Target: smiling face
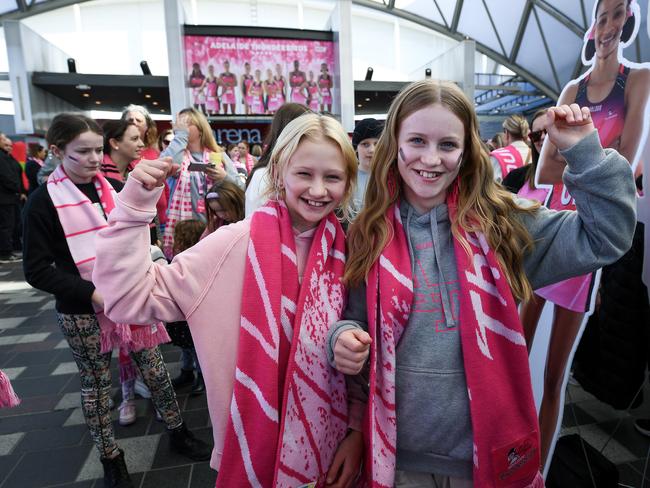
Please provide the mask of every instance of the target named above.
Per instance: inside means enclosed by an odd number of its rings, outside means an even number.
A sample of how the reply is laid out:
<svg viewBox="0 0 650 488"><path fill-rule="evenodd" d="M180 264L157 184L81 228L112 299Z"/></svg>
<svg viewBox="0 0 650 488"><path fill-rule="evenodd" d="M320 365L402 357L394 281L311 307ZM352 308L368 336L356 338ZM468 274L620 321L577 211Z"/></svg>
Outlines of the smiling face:
<svg viewBox="0 0 650 488"><path fill-rule="evenodd" d="M300 143L290 159L286 168L283 179L283 184L285 192L285 201L291 217L293 227L301 233L317 226L321 220L338 207L345 195L347 180L345 161L339 146L330 140L321 138L317 140L304 140Z"/></svg>
<svg viewBox="0 0 650 488"><path fill-rule="evenodd" d="M75 183L89 183L98 172L103 158L103 137L91 131L87 131L82 133L66 145L63 150L53 146L52 149L54 153L61 161L68 177Z"/></svg>
<svg viewBox="0 0 650 488"><path fill-rule="evenodd" d="M464 148L465 130L462 121L452 112L441 104L436 103L413 113L403 120L398 135L398 170L403 181L403 188L406 199L420 214L425 213L445 201L447 190L458 174Z"/></svg>
<svg viewBox="0 0 650 488"><path fill-rule="evenodd" d="M123 155L125 159L132 160L140 159L141 155L141 151L144 147L144 144L140 136L140 132L136 126L130 124L127 128L120 141L111 140L113 148L116 146L120 149L116 150Z"/></svg>
<svg viewBox="0 0 650 488"><path fill-rule="evenodd" d="M627 19L627 0L601 0L596 13L596 21L594 35L596 57L603 58L617 53L623 28Z"/></svg>

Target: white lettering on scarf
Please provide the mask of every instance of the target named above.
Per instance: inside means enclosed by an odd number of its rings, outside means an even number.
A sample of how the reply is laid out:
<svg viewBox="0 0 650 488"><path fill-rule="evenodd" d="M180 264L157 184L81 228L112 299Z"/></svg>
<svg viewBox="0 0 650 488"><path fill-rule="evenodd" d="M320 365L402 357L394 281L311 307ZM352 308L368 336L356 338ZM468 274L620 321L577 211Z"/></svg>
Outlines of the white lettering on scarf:
<svg viewBox="0 0 650 488"><path fill-rule="evenodd" d="M480 294L470 289L470 296L472 305L479 329L476 332L477 341L480 351L489 359L493 359L489 348L486 329L504 337L516 345L526 346L525 340L522 334L505 326L502 322L486 314L483 308Z"/></svg>

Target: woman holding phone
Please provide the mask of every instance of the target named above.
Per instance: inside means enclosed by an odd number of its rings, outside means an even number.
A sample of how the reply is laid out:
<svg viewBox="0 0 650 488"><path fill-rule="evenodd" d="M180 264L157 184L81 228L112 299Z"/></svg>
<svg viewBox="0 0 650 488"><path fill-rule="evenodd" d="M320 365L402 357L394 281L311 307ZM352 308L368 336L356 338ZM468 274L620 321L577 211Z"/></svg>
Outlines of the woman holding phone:
<svg viewBox="0 0 650 488"><path fill-rule="evenodd" d="M168 258L172 257L174 225L181 220L196 219L206 223L204 198L208 188L215 183L227 180L239 185L241 181L231 160L216 143L212 130L205 116L193 108L185 108L178 113L174 127L174 139L161 154L161 158L171 157L173 163L179 166L178 171L170 177L170 196L163 242L163 250Z"/></svg>

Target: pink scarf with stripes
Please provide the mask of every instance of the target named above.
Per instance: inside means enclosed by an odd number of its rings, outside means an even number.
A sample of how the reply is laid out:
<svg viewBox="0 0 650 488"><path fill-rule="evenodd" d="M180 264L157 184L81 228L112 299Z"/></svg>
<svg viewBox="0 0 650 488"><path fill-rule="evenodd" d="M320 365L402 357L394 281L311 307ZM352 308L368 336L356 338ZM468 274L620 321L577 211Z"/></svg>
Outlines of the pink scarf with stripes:
<svg viewBox="0 0 650 488"><path fill-rule="evenodd" d="M170 260L173 256L173 235L174 229L177 223L184 220L193 219L194 215L192 205L191 182L191 173L188 168L193 160L188 149L186 151L178 173L177 180L172 197L167 210L167 219L163 239L163 249L165 256ZM203 163L209 162L209 150L203 151Z"/></svg>
<svg viewBox="0 0 650 488"><path fill-rule="evenodd" d="M257 487L294 488L305 485L321 487L338 445L345 436L347 427L347 403L344 377L329 366L326 353L326 339L329 326L340 318L346 297L345 289L341 282L345 261L345 238L342 228L333 213L321 221L314 234L301 285L299 281L294 233L288 210L283 202L271 201L253 213L248 249L241 310L241 322L235 382L217 484L217 488Z"/></svg>
<svg viewBox="0 0 650 488"><path fill-rule="evenodd" d="M59 220L63 229L69 250L81 277L85 280L92 281L92 275L95 259L95 234L107 225L104 214L108 216L114 207L115 190L99 172L93 179L103 212L98 209L88 198L70 179L66 174L63 165L59 165L49 177L47 183L48 192L56 209ZM153 347L171 341L162 322L147 326L116 324L106 317L103 310L96 310L96 314L101 330L101 352L105 353L121 345L132 351Z"/></svg>
<svg viewBox="0 0 650 488"><path fill-rule="evenodd" d="M483 235L464 233L471 250L471 257L456 239L454 244L460 287L460 331L465 372L469 393L474 441L474 486L481 487L535 488L544 486L539 469L540 463L538 422L533 397L527 352L522 328L508 282ZM395 388L396 347L407 324L413 299L413 289L409 249L399 212L399 203L388 209L386 217L395 234L368 274L367 301L369 332L373 340L370 355L370 389L365 431L366 439L366 477L372 487L393 488L396 457L396 411ZM456 192L448 198L450 218L456 220Z"/></svg>

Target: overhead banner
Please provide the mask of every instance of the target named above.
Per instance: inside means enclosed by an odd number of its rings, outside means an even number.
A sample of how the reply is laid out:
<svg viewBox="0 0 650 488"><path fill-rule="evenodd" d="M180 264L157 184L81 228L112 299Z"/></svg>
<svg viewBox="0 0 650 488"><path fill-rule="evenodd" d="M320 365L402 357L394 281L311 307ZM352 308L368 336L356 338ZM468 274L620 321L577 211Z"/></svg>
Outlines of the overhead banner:
<svg viewBox="0 0 650 488"><path fill-rule="evenodd" d="M193 106L210 116L225 115L272 115L283 103L292 102L303 104L318 112L331 112L341 105L334 103L337 83L333 74L334 60L334 41L323 40L205 35L184 35L184 41L187 82Z"/></svg>

